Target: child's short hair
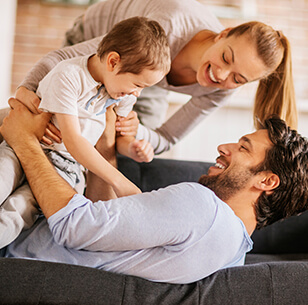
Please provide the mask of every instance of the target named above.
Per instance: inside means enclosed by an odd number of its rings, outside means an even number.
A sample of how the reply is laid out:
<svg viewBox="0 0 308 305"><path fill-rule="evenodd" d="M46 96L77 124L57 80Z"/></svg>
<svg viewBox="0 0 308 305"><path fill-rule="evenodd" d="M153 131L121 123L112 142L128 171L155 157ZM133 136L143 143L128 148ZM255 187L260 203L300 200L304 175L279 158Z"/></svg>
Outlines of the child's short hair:
<svg viewBox="0 0 308 305"><path fill-rule="evenodd" d="M146 68L152 70L158 70L162 71L166 74L169 72L171 63L170 51L165 32L158 22L149 19L144 17L134 17L122 21L116 24L100 43L96 54L101 58L111 52L116 52L120 55L121 61L121 67L119 73L127 73L139 74Z"/></svg>

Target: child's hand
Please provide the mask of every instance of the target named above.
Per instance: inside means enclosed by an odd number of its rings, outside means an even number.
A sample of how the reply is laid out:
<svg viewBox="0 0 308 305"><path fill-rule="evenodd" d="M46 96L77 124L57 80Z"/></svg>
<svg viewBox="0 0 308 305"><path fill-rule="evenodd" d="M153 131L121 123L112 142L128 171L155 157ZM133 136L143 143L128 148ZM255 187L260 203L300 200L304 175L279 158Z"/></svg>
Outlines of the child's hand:
<svg viewBox="0 0 308 305"><path fill-rule="evenodd" d="M145 140L134 140L134 141L130 143L129 148L130 157L134 160L138 162L150 162L153 160L154 154L154 150L151 144Z"/></svg>

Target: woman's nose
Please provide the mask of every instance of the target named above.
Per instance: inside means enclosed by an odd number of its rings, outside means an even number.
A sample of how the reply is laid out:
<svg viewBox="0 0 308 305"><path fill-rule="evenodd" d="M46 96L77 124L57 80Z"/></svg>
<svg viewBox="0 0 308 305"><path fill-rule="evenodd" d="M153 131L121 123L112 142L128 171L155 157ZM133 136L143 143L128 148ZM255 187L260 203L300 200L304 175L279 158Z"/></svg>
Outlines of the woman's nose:
<svg viewBox="0 0 308 305"><path fill-rule="evenodd" d="M223 68L219 68L218 70L217 68L217 72L216 75L219 81L225 81L228 77L230 73L229 69Z"/></svg>

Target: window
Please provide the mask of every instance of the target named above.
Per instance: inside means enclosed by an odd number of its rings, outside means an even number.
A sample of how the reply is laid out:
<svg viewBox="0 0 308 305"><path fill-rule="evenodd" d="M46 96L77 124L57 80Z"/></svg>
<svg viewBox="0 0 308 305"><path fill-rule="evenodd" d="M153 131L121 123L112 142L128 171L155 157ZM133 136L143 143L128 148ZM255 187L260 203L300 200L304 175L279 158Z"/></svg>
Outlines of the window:
<svg viewBox="0 0 308 305"><path fill-rule="evenodd" d="M224 18L228 19L231 18L249 18L253 17L257 15L257 7L256 0L244 1L246 0L197 0L200 2L205 4L209 6L216 16L220 18Z"/></svg>

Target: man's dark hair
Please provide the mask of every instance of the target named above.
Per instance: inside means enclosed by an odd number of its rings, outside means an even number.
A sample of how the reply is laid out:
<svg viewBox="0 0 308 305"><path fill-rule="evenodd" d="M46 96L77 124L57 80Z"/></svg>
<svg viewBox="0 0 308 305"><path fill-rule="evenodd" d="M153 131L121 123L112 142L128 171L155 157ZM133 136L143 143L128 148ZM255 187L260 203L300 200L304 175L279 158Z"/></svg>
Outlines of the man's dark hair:
<svg viewBox="0 0 308 305"><path fill-rule="evenodd" d="M304 212L308 209L308 153L308 144L307 139L288 127L284 121L275 116L264 121L264 129L268 130L269 137L273 145L267 152L264 161L255 170L255 172L270 171L277 175L281 181L279 185L269 196L263 191L255 205L255 210L257 221L257 229L259 229L281 219Z"/></svg>

